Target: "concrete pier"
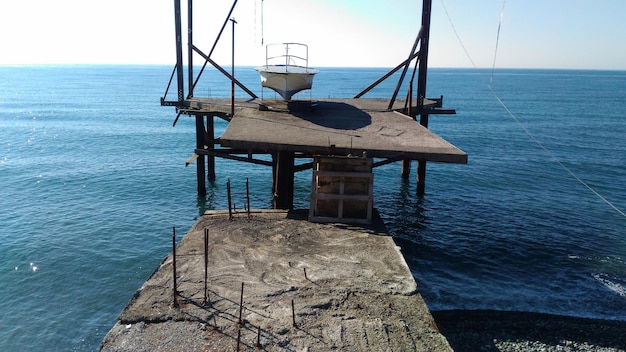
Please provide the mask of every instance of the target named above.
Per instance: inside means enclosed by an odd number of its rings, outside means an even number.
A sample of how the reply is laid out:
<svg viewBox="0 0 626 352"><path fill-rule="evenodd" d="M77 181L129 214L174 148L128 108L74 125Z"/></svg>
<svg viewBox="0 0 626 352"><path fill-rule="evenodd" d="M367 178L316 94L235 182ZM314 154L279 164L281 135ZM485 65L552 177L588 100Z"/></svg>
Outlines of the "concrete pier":
<svg viewBox="0 0 626 352"><path fill-rule="evenodd" d="M306 221L306 212L268 210L234 214L231 221L227 211L209 211L198 220L176 247L177 297L174 303L172 267L173 261L171 253L134 296L102 343L102 351L341 351L451 351L450 345L439 331L420 294L399 247L387 233L383 224L376 214L372 225L364 227L341 224L322 224ZM208 269L205 273L204 229L208 229ZM205 275L208 289L205 295Z"/></svg>
<svg viewBox="0 0 626 352"><path fill-rule="evenodd" d="M425 171L425 162L467 163L467 154L414 120L412 116L406 114L407 110L417 111L418 107L409 108L403 101L396 100L390 111L386 99L326 99L303 101L249 100L237 99L189 98L187 107L178 109L179 113L196 116L196 149L187 163L195 161L197 165L198 195L206 195L206 179L215 180L215 156L272 167L273 176L274 209L293 209L294 172L307 169L295 164L296 158L312 158L316 156L342 156L355 155L383 159L382 164L403 160L403 178L408 178L411 160L418 160L418 195L424 195ZM227 128L219 138L215 138L213 122L215 115L230 122ZM426 100L420 109L431 114L449 112L438 109L442 100ZM253 158L262 154L272 155L272 162ZM234 107L234 114L229 112Z"/></svg>

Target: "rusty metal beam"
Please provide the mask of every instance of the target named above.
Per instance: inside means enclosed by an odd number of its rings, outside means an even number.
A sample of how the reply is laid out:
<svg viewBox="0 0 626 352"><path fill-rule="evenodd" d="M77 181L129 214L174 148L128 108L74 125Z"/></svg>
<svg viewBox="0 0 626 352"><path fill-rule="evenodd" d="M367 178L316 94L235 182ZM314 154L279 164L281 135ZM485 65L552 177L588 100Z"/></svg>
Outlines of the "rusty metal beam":
<svg viewBox="0 0 626 352"><path fill-rule="evenodd" d="M187 8L188 16L188 31L187 29L188 37L188 68L187 66L188 74L188 98L193 96L193 83L192 85L193 79L193 53L192 49L193 41L193 4L192 0L187 0L188 4L188 10Z"/></svg>
<svg viewBox="0 0 626 352"><path fill-rule="evenodd" d="M210 51L209 52L208 57L211 57L212 54L215 49L228 22L231 17L232 13L234 10L238 0L235 0L232 5L230 10L218 34ZM196 79L193 84L193 89L196 86L209 61L207 60L206 59Z"/></svg>
<svg viewBox="0 0 626 352"><path fill-rule="evenodd" d="M395 73L401 68L408 64L411 61L416 58L419 54L419 52L413 54L410 58L404 61L387 73L380 78L369 86L353 97L355 98L359 98L368 92L372 89Z"/></svg>
<svg viewBox="0 0 626 352"><path fill-rule="evenodd" d="M182 26L181 15L180 0L174 0L175 14L175 21L176 53L176 62L178 97L178 101L180 102L184 100L183 66L182 43Z"/></svg>
<svg viewBox="0 0 626 352"><path fill-rule="evenodd" d="M422 26L419 31L411 51L409 55L409 59L406 60L407 64L405 65L400 78L399 79L395 90L388 106L388 110L391 110L392 108L398 93L402 84L410 63L410 58L415 54L416 50L418 44L422 38L423 30L424 32L424 27ZM422 50L419 50L419 59L423 58Z"/></svg>
<svg viewBox="0 0 626 352"><path fill-rule="evenodd" d="M218 63L213 60L207 55L200 50L200 49L195 46L192 46L193 50L201 56L210 63L223 74L231 80L235 82L235 84L245 91L247 93L253 98L257 98L259 97L255 94L244 85L236 79L229 73L221 67Z"/></svg>
<svg viewBox="0 0 626 352"><path fill-rule="evenodd" d="M428 115L423 108L426 95L427 69L428 65L429 40L432 2L432 0L423 0L422 15L422 35L420 47L418 82L417 92L418 96L417 109L420 113L420 124L428 129ZM419 197L425 195L426 162L425 160L418 160L418 168L417 193Z"/></svg>

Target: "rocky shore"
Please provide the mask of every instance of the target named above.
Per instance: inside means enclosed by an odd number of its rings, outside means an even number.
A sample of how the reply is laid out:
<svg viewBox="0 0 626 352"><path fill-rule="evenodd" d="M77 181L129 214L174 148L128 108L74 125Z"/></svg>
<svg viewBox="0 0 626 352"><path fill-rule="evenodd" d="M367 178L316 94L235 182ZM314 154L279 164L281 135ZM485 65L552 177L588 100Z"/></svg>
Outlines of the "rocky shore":
<svg viewBox="0 0 626 352"><path fill-rule="evenodd" d="M445 336L451 346L456 352L497 351L519 352L524 351L538 351L551 352L555 351L602 352L626 351L626 321L603 320L571 317L536 313L480 310L452 310L448 311L435 311L431 312L441 333Z"/></svg>

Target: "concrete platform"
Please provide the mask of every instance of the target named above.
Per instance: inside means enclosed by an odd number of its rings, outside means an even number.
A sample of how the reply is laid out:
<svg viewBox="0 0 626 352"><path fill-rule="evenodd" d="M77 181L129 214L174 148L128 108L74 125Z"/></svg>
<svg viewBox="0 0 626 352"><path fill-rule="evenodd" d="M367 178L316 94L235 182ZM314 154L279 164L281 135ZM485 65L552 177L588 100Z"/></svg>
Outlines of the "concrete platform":
<svg viewBox="0 0 626 352"><path fill-rule="evenodd" d="M416 284L400 251L377 216L374 225L367 228L338 224L319 224L306 221L306 213L279 211L253 211L250 219L244 214L236 214L233 220L228 220L228 212L216 211L203 215L177 246L178 308L173 305L172 255L168 256L134 296L102 343L102 351L236 351L238 338L241 351L451 351L449 344L439 332L417 288ZM204 228L209 228L208 303L204 304ZM242 321L239 325L239 305L242 283L244 283Z"/></svg>
<svg viewBox="0 0 626 352"><path fill-rule="evenodd" d="M387 110L388 101L384 99L318 99L315 108L308 109L305 101L286 103L282 101L265 101L259 100L237 101L235 113L223 135L219 138L218 143L223 146L238 149L254 151L283 151L296 152L312 155L328 155L331 145L334 145L336 155L361 155L365 151L369 157L384 158L399 158L454 163L467 163L467 154L407 116L397 111L403 109L404 103L398 100L394 106L394 110ZM230 108L230 99L197 99L192 102L192 109L216 113L223 116ZM259 105L263 106L265 110L259 110Z"/></svg>

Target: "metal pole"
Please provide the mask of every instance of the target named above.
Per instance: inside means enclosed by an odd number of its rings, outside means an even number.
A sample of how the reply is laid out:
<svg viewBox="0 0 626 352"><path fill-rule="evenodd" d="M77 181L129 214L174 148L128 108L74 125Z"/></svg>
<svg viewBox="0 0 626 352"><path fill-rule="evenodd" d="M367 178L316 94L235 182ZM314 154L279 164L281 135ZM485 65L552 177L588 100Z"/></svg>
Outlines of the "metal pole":
<svg viewBox="0 0 626 352"><path fill-rule="evenodd" d="M181 5L180 0L174 0L175 14L175 25L176 47L176 63L177 79L178 97L178 101L182 102L184 99L183 67L182 40L182 36Z"/></svg>
<svg viewBox="0 0 626 352"><path fill-rule="evenodd" d="M425 114L423 109L426 93L427 73L429 42L430 25L432 4L432 0L423 0L422 17L422 35L420 47L417 95L418 99L417 104L418 113L420 114L420 124L428 129L428 114ZM426 164L426 160L418 160L418 179L417 192L418 196L423 196L425 192Z"/></svg>
<svg viewBox="0 0 626 352"><path fill-rule="evenodd" d="M202 197L206 196L207 192L206 185L206 166L205 162L207 157L204 155L200 154L196 162L197 184L197 191L198 195ZM206 135L204 120L204 116L200 114L195 114L196 132L196 149L203 149L207 143L205 139Z"/></svg>
<svg viewBox="0 0 626 352"><path fill-rule="evenodd" d="M192 0L188 0L188 97L193 97L193 65L193 7Z"/></svg>
<svg viewBox="0 0 626 352"><path fill-rule="evenodd" d="M228 179L227 182L227 194L228 204L229 220L232 220L232 205L231 192L230 179Z"/></svg>
<svg viewBox="0 0 626 352"><path fill-rule="evenodd" d="M422 27L420 43L419 57L418 80L417 92L418 98L418 112L423 118L422 110L424 101L426 94L427 72L428 59L429 43L430 23L432 0L423 0L422 17ZM421 120L420 123L424 125Z"/></svg>
<svg viewBox="0 0 626 352"><path fill-rule="evenodd" d="M239 327L238 331L237 340L236 351L239 352L240 350L241 331L241 327Z"/></svg>
<svg viewBox="0 0 626 352"><path fill-rule="evenodd" d="M214 115L207 115L206 132L206 137L207 139L205 143L210 151L215 149L215 140ZM216 180L215 165L215 155L207 155L207 180L212 183Z"/></svg>
<svg viewBox="0 0 626 352"><path fill-rule="evenodd" d="M208 242L209 230L205 228L204 231L204 285L204 301L203 305L207 304L209 299L208 296L208 283L207 285L208 277Z"/></svg>
<svg viewBox="0 0 626 352"><path fill-rule="evenodd" d="M392 108L403 81L409 66L409 64L411 60L410 59L414 54L421 37L423 28L421 28L411 50L411 54L409 55L409 59L407 59L406 63L399 79L395 90L388 106L388 110L392 110Z"/></svg>
<svg viewBox="0 0 626 352"><path fill-rule="evenodd" d="M418 163L418 167L417 174L418 172L417 193L419 197L424 196L425 192L425 188L426 168L426 161L424 160L419 160Z"/></svg>
<svg viewBox="0 0 626 352"><path fill-rule="evenodd" d="M292 319L293 327L297 327L297 326L295 318L295 310L294 301L292 298L291 302L292 310Z"/></svg>
<svg viewBox="0 0 626 352"><path fill-rule="evenodd" d="M244 283L243 281L241 284L240 307L239 305L239 324L241 327L242 321L242 317L243 301Z"/></svg>
<svg viewBox="0 0 626 352"><path fill-rule="evenodd" d="M246 188L247 206L247 217L250 218L250 201L249 184L249 178L246 178Z"/></svg>
<svg viewBox="0 0 626 352"><path fill-rule="evenodd" d="M235 0L233 3L228 15L225 20L219 32L209 53L208 56L209 57L211 56L214 50L220 39L225 27L227 24L237 3L237 0ZM205 58L205 61L194 83L193 84L194 89L206 67L207 63L209 63L209 60Z"/></svg>
<svg viewBox="0 0 626 352"><path fill-rule="evenodd" d="M235 88L235 83L234 79L235 75L235 24L237 23L234 18L229 19L232 23L232 48L231 77L232 75L231 84L231 117L234 116Z"/></svg>

